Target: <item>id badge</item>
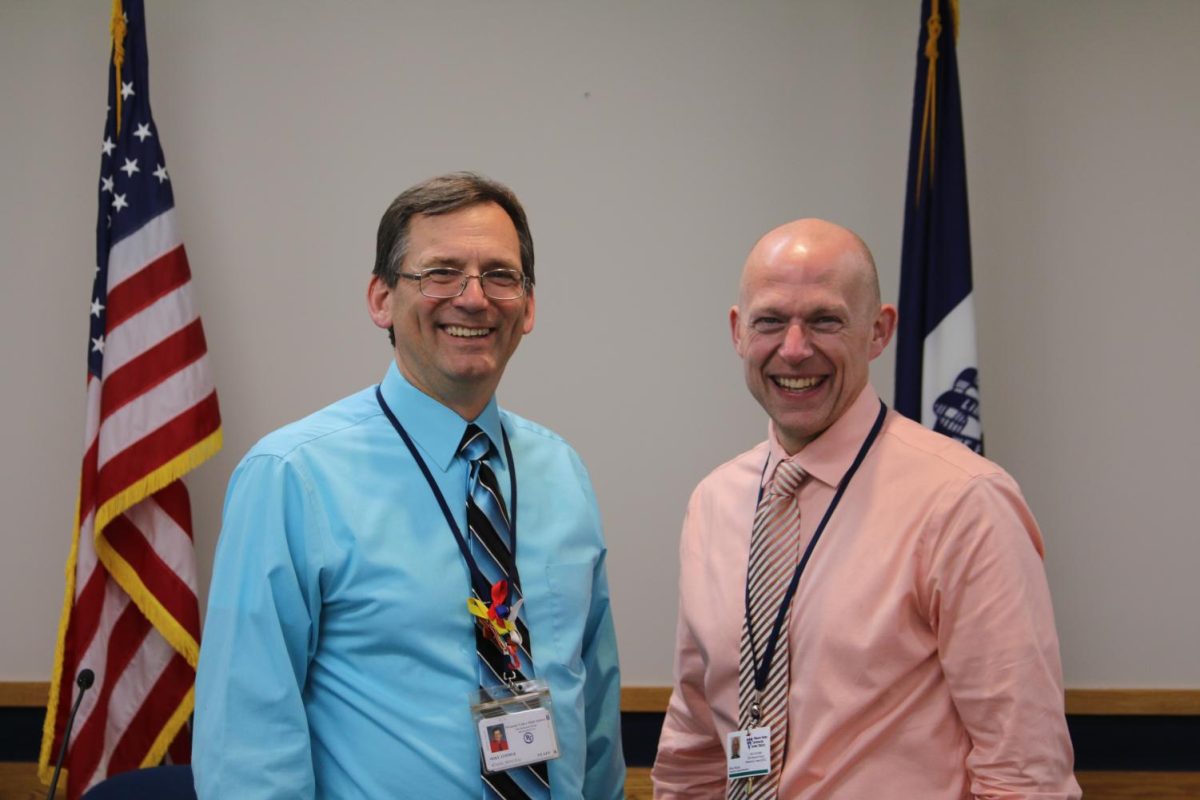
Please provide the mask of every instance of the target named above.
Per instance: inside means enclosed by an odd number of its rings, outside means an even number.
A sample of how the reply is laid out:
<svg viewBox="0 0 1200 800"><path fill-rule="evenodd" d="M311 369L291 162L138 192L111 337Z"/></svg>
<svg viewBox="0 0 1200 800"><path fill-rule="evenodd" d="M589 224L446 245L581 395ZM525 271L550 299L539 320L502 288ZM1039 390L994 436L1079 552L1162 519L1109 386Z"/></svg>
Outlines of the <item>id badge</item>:
<svg viewBox="0 0 1200 800"><path fill-rule="evenodd" d="M484 767L488 773L500 772L511 768L555 759L560 756L553 719L550 691L545 681L534 679L509 686L500 686L471 692L471 712L477 728L477 735Z"/></svg>
<svg viewBox="0 0 1200 800"><path fill-rule="evenodd" d="M761 776L769 774L771 767L771 731L769 726L749 729L733 731L727 734L726 750L727 760L727 775L730 780Z"/></svg>

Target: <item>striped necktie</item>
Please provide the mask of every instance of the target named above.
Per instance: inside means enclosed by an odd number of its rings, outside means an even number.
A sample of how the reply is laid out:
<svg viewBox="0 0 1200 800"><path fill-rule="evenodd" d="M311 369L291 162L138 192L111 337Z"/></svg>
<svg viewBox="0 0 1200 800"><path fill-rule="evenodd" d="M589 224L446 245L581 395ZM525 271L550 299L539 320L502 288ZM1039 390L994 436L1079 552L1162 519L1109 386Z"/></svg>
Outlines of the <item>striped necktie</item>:
<svg viewBox="0 0 1200 800"><path fill-rule="evenodd" d="M457 453L468 461L467 519L469 531L469 546L480 570L490 585L506 579L512 588L508 598L513 605L522 597L518 572L512 553L512 538L507 510L494 473L487 459L496 452L491 441L479 427L472 423L468 425ZM522 640L518 652L520 669L510 670L508 658L495 642L485 637L482 626L476 625L476 650L481 688L490 688L503 683L507 674L518 682L534 677L530 634L524 622L525 614L522 608L516 620L516 628ZM485 799L519 800L525 798L550 798L546 762L495 773L483 772L481 763ZM486 603L492 597L479 597L476 588L472 587L473 596Z"/></svg>
<svg viewBox="0 0 1200 800"><path fill-rule="evenodd" d="M762 662L767 641L799 559L800 519L797 491L806 473L790 460L780 462L757 510L752 531L747 572L748 609L743 627L739 669L739 729L769 726L771 733L771 771L767 776L730 781L727 791L728 800L763 800L777 797L787 738L787 704L789 684L789 657L788 632L790 608L783 621L762 696L756 697L754 676L757 666ZM758 723L753 722L751 709L757 699L760 715Z"/></svg>

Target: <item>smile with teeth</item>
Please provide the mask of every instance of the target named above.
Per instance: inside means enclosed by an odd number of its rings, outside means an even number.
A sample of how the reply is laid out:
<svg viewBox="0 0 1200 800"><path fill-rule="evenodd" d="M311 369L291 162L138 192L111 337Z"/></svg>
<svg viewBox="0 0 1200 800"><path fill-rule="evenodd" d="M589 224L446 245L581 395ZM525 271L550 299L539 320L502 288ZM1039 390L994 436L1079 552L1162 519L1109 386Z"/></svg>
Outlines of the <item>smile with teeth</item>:
<svg viewBox="0 0 1200 800"><path fill-rule="evenodd" d="M791 377L775 376L771 378L778 386L786 390L793 391L802 391L814 387L824 379L820 376L810 377Z"/></svg>
<svg viewBox="0 0 1200 800"><path fill-rule="evenodd" d="M457 325L446 325L443 328L450 336L471 338L484 336L491 332L491 328L475 328Z"/></svg>

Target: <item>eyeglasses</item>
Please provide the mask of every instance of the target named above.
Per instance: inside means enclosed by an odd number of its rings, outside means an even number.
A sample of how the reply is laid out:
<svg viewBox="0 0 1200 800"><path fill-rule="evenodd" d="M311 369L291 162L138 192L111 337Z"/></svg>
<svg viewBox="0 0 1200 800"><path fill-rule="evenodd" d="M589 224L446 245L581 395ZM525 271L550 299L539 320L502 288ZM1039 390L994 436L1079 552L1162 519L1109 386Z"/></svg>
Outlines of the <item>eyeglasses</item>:
<svg viewBox="0 0 1200 800"><path fill-rule="evenodd" d="M489 298L495 300L511 300L521 298L525 293L529 284L529 278L519 271L507 269L497 269L486 271L478 275L470 275L459 269L446 267L435 267L416 273L399 273L400 277L419 282L419 289L422 295L432 298L442 299L458 297L465 291L469 279L477 279L484 294Z"/></svg>

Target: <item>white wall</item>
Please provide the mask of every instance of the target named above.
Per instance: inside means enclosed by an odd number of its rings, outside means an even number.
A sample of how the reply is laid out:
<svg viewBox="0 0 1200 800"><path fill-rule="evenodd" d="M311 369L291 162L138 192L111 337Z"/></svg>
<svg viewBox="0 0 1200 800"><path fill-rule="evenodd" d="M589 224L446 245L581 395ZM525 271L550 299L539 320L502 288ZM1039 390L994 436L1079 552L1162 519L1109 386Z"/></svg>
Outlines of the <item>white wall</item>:
<svg viewBox="0 0 1200 800"><path fill-rule="evenodd" d="M690 489L707 470L762 438L766 422L744 389L724 321L744 254L763 231L798 215L820 215L855 227L875 249L888 299L895 300L919 3L890 0L803 2L445 3L154 1L148 10L152 95L217 375L227 449L191 479L201 577L207 584L224 485L239 456L263 433L381 377L390 353L364 312L377 218L393 196L412 182L449 169L474 168L511 184L527 204L537 244L539 317L500 390L505 405L562 431L589 462L607 523L616 611L627 684L669 683L678 525ZM988 453L1017 476L1043 526L1069 686L1200 686L1200 590L1193 574L1200 555L1193 503L1200 425L1191 407L1200 385L1193 309L1200 297L1194 238L1200 168L1200 2L964 0L960 49ZM0 6L0 410L4 558L0 562L0 680L46 680L50 669L81 454L86 318L94 253L95 185L105 100L108 3L9 1ZM880 393L891 398L892 352L875 363Z"/></svg>

